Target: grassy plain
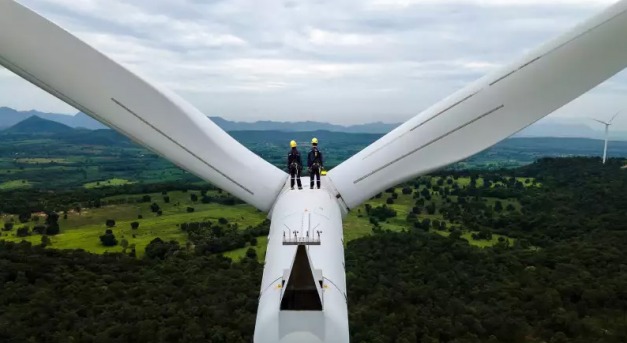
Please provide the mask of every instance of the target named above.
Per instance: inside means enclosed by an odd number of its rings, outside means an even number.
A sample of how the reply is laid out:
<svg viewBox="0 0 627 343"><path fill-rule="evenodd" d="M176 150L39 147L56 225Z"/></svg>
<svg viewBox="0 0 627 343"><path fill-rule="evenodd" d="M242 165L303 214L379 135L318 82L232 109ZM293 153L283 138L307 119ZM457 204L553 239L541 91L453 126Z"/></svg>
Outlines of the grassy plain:
<svg viewBox="0 0 627 343"><path fill-rule="evenodd" d="M187 242L187 235L179 229L181 223L196 221L216 221L220 218L224 218L242 228L257 225L265 219L266 215L248 205L241 204L230 206L214 203L204 204L190 200L193 194L201 198L199 191L172 191L165 194L160 193L124 195L118 195L102 199L102 206L98 208L83 208L80 212L69 210L66 218L60 219L61 233L51 237L52 248L67 249L83 249L94 253L119 252L123 250L121 246L106 247L101 244L99 238L106 229L105 223L108 218L117 221L113 231L118 241L125 240L131 245L135 245L138 256L142 256L148 243L156 237L166 240L174 240L185 246ZM393 204L387 205L396 211L397 216L380 223L382 230L400 231L412 229L405 219L415 204L414 193L422 191L426 186L422 185L416 190L412 188L412 194L402 194L400 186L395 189L398 196ZM345 242L372 234L372 227L363 204L350 212L344 222L344 238ZM473 240L472 231L464 230L462 236L472 245L483 248L497 244L500 235L493 235L493 240ZM2 233L2 238L14 241L26 240L36 244L41 243L41 235L33 235L25 238L15 237L15 231ZM268 237L258 237L258 243L254 248L260 261L264 259ZM439 212L430 215L423 212L417 217L421 220L426 219L443 221L450 227L451 223L447 222ZM236 260L244 257L249 246L223 254ZM389 193L383 193L382 197L370 199L367 203L373 207L380 206L386 203ZM438 193L432 193L432 202L439 206L443 200ZM511 203L516 209L520 209L520 204L513 200L502 200L504 207ZM163 214L153 213L150 208L152 203L158 204ZM456 182L462 187L469 185L469 178L459 178ZM122 184L128 180L120 179L111 179L111 184ZM219 191L210 191L207 195L213 197L223 196ZM133 231L130 224L135 221L140 223L139 229ZM432 230L436 234L447 236L450 232ZM486 198L487 203L492 206L496 199ZM11 221L11 216L5 216L3 221ZM193 207L194 212L188 212L188 207ZM32 227L37 223L26 223ZM512 239L504 237L512 243ZM143 199L146 195L150 199Z"/></svg>
<svg viewBox="0 0 627 343"><path fill-rule="evenodd" d="M118 178L113 178L111 179L105 180L86 183L84 184L84 188L90 189L94 188L98 188L115 186L119 186L136 183L134 182L129 180Z"/></svg>
<svg viewBox="0 0 627 343"><path fill-rule="evenodd" d="M101 245L99 238L106 230L105 221L113 218L116 222L116 226L112 229L118 241L125 239L131 244L136 244L136 251L139 256L143 255L146 245L156 237L166 240L176 240L184 246L187 240L186 234L178 228L181 223L197 221L216 221L220 218L225 218L231 223L236 223L241 228L257 225L265 219L266 215L247 205L239 205L227 206L214 203L205 204L191 201L191 194L196 194L200 199L200 193L196 191L182 192L168 192L169 203L164 202L164 195L160 193L147 194L151 201L139 203L135 202L143 195L123 195L103 199L103 203L109 202L131 202L112 205L106 205L99 208L85 208L78 212L71 210L67 212L67 219L59 219L61 233L55 236L51 236L52 248L67 249L83 249L94 253L121 252L122 246L108 247ZM3 233L1 238L14 241L26 240L36 244L41 242L41 235L32 235L24 238L16 237L15 230ZM159 204L163 214L159 216L150 211L150 206L153 202ZM135 221L140 223L139 228L133 232L130 224ZM194 207L194 212L188 213L186 207ZM12 216L4 216L4 221L10 221ZM209 192L208 195L219 196L217 192ZM37 223L26 223L31 227ZM137 219L140 214L143 218ZM14 215L12 220L17 220Z"/></svg>
<svg viewBox="0 0 627 343"><path fill-rule="evenodd" d="M69 164L74 163L64 158L19 158L15 160L16 163L35 164L49 164L53 163L64 164Z"/></svg>
<svg viewBox="0 0 627 343"><path fill-rule="evenodd" d="M32 184L27 180L22 180L24 179L20 180L15 180L7 181L0 183L0 190L9 190L23 188L32 188Z"/></svg>
<svg viewBox="0 0 627 343"><path fill-rule="evenodd" d="M526 187L538 187L542 184L538 182L533 178L521 177L516 177L516 181L520 182ZM471 179L470 177L458 177L457 180L452 180L455 182L461 187L466 187L470 185ZM485 182L483 178L478 177L476 183L476 187L483 187ZM436 185L438 181L442 177L436 176L431 177L431 181L432 185ZM496 182L491 185L491 188L499 187L499 186L503 187L507 186L500 182ZM511 180L511 177L507 177L508 180ZM454 179L449 177L448 179Z"/></svg>

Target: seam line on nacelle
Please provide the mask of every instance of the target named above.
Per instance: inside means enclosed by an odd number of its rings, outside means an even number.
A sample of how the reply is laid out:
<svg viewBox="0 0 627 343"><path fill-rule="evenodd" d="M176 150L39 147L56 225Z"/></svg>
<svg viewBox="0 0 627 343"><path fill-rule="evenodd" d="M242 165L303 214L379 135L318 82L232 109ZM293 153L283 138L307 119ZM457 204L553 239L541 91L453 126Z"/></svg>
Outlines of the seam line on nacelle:
<svg viewBox="0 0 627 343"><path fill-rule="evenodd" d="M258 299L259 300L268 289L269 288L277 281L280 279L282 279L283 276L279 276L279 277L270 282L260 293Z"/></svg>
<svg viewBox="0 0 627 343"><path fill-rule="evenodd" d="M347 301L347 294L343 291L331 280L325 277L323 277L323 280L325 280L329 282L344 296L346 301Z"/></svg>

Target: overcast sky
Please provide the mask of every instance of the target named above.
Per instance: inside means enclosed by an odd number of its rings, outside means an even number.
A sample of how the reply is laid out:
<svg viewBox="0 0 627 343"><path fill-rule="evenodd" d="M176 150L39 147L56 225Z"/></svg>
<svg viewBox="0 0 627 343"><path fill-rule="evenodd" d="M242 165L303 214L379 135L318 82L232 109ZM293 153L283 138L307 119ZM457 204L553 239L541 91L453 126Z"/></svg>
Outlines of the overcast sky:
<svg viewBox="0 0 627 343"><path fill-rule="evenodd" d="M608 6L612 0L261 0L19 0L131 69L174 90L208 115L243 121L268 120L315 120L346 124L380 121L399 122L406 120L451 93ZM610 117L614 111L627 107L627 73L623 72L550 116L556 118ZM73 109L7 71L0 69L0 106L64 113L76 113ZM627 129L627 112L615 122L620 129Z"/></svg>

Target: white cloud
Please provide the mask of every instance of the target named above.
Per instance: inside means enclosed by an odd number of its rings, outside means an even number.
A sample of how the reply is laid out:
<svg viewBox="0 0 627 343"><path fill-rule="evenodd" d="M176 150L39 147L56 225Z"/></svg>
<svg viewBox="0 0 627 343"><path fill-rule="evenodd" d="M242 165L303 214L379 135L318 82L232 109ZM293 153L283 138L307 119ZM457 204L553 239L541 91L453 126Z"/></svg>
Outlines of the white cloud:
<svg viewBox="0 0 627 343"><path fill-rule="evenodd" d="M309 41L316 45L339 45L352 46L367 45L375 43L375 37L371 37L366 35L347 33L341 33L333 32L317 29L309 29Z"/></svg>
<svg viewBox="0 0 627 343"><path fill-rule="evenodd" d="M375 9L404 9L412 6L423 5L430 5L439 4L437 5L450 4L475 5L480 6L498 6L502 7L523 6L527 7L552 5L553 6L559 5L576 6L605 6L617 2L616 0L551 0L550 2L543 0L372 0L368 2L368 7Z"/></svg>
<svg viewBox="0 0 627 343"><path fill-rule="evenodd" d="M198 1L194 0L18 0L52 20L129 68L176 91L208 115L218 115L237 120L273 119L277 120L306 119L345 123L376 121L396 122L405 120L437 101L580 21L614 1L608 0L344 0L263 0ZM0 69L0 106L68 112L75 111L3 69ZM625 103L627 77L619 76L554 114L559 117L581 117L596 106L605 109Z"/></svg>

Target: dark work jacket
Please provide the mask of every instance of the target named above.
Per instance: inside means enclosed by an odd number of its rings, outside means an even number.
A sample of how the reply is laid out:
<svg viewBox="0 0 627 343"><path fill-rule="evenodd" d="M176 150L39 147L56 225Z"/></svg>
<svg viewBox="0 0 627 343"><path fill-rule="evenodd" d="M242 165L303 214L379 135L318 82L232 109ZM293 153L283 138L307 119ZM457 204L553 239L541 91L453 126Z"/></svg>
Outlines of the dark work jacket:
<svg viewBox="0 0 627 343"><path fill-rule="evenodd" d="M292 148L289 152L288 154L287 165L287 169L290 170L290 166L294 161L297 165L297 169L302 169L302 161L301 156L299 152L296 148Z"/></svg>
<svg viewBox="0 0 627 343"><path fill-rule="evenodd" d="M308 167L311 168L314 163L318 163L322 168L323 164L323 158L322 154L318 149L317 147L313 147L309 153L308 154Z"/></svg>

